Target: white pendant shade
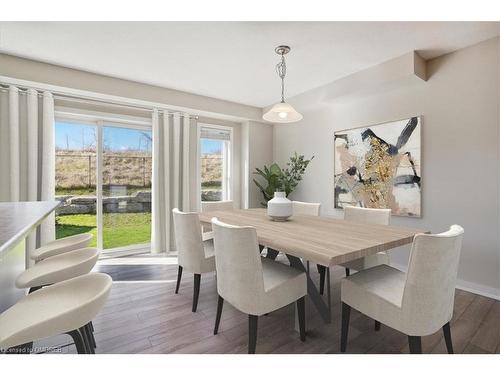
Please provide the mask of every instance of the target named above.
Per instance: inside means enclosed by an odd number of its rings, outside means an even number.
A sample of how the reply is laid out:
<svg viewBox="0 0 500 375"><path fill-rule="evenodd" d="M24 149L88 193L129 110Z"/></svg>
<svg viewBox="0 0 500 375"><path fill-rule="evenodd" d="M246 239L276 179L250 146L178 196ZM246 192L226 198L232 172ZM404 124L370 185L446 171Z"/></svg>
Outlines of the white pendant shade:
<svg viewBox="0 0 500 375"><path fill-rule="evenodd" d="M289 104L284 102L281 102L276 104L267 112L263 115L263 119L270 122L277 123L290 123L299 121L304 117L298 112Z"/></svg>

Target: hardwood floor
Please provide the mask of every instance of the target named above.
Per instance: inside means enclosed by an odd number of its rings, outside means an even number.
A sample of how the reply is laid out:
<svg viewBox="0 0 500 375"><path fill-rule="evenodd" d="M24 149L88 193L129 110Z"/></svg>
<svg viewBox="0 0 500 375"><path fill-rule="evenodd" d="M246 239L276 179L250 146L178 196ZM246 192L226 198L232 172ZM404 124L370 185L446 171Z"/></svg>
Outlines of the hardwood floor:
<svg viewBox="0 0 500 375"><path fill-rule="evenodd" d="M200 296L197 313L191 313L193 275L185 272L178 295L174 294L177 271L177 265L99 265L97 271L107 273L113 277L114 283L110 297L104 309L94 321L95 335L97 343L97 353L247 353L248 317L225 303L218 335L213 335L217 301L215 274L202 275ZM339 353L340 313L340 280L344 275L344 268L333 268L331 278L334 304L333 323L326 326L306 298L306 342L301 342L298 333L294 331L294 313L291 305L259 319L257 346L257 353ZM454 316L451 327L455 353L500 353L500 301L457 290ZM352 309L347 353L410 353L406 336L383 325L380 331L375 331L372 320ZM422 338L423 353L447 353L441 330L435 334ZM54 352L76 352L66 335L35 342L35 347L55 347ZM313 277L318 278L318 273L312 272Z"/></svg>

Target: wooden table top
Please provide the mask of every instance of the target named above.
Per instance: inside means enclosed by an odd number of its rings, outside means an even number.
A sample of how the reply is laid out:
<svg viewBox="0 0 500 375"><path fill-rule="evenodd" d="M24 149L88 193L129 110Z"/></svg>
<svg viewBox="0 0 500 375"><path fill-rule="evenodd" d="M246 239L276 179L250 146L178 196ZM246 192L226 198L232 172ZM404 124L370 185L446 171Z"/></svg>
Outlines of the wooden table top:
<svg viewBox="0 0 500 375"><path fill-rule="evenodd" d="M256 228L259 243L264 246L305 259L324 266L330 266L339 264L404 245L412 243L415 234L424 233L422 230L402 227L357 223L350 221L322 217L297 215L284 222L276 222L267 217L265 209L255 209L239 210L215 211L200 214L200 221L204 224L210 224L211 218L216 217L220 220L229 224L241 226L251 226Z"/></svg>

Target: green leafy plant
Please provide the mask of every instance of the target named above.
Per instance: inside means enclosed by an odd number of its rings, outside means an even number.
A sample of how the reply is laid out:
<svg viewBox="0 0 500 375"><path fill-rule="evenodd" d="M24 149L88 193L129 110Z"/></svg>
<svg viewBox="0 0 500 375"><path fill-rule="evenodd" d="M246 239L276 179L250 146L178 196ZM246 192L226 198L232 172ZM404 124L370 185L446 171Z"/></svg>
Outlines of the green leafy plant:
<svg viewBox="0 0 500 375"><path fill-rule="evenodd" d="M309 163L313 160L314 156L309 159L305 159L304 155L299 155L295 152L294 154L287 163L285 168L281 168L278 164L274 163L268 167L264 165L263 169L256 168L254 174L259 175L264 179L267 185L265 186L255 179L253 181L262 193L265 201L260 203L265 207L266 207L269 200L273 198L275 192L279 191L283 191L287 196L295 190L302 178Z"/></svg>

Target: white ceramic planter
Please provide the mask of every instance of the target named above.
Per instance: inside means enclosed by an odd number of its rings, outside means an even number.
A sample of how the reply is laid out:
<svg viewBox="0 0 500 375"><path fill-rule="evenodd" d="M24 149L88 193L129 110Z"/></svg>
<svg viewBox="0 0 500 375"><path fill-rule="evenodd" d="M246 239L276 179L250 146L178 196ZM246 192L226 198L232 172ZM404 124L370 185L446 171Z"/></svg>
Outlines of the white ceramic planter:
<svg viewBox="0 0 500 375"><path fill-rule="evenodd" d="M286 221L293 213L293 207L292 203L286 196L285 192L274 192L274 198L268 202L267 214L272 220L277 221Z"/></svg>

